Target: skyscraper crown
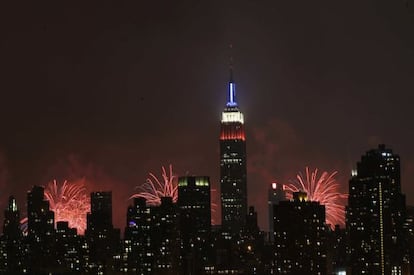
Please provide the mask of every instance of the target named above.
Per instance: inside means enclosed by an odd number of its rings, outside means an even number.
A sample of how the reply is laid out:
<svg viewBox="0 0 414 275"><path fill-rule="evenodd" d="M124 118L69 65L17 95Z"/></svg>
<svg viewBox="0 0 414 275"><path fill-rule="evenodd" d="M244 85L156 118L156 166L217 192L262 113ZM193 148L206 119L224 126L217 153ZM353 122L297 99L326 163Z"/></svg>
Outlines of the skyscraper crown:
<svg viewBox="0 0 414 275"><path fill-rule="evenodd" d="M233 79L233 69L231 64L230 69L230 78L228 90L228 98L226 106L229 107L237 107L236 94L236 90L235 83Z"/></svg>

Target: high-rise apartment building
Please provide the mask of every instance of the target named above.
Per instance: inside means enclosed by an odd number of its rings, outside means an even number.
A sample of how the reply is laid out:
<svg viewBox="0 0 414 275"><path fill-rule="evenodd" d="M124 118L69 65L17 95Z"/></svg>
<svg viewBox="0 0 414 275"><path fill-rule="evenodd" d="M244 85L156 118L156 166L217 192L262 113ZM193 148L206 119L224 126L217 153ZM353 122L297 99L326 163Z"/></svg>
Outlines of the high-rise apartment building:
<svg viewBox="0 0 414 275"><path fill-rule="evenodd" d="M349 194L347 212L347 229L349 233L351 256L350 262L352 274L403 274L406 267L407 252L404 232L403 228L405 219L405 197L401 192L400 169L400 157L382 144L376 149L368 151L357 164L357 170L353 172L349 185Z"/></svg>
<svg viewBox="0 0 414 275"><path fill-rule="evenodd" d="M128 207L127 214L127 224L125 230L124 250L127 256L127 263L126 267L128 272L131 273L143 275L148 275L153 274L154 250L153 252L152 229L153 229L152 208L146 205L146 198L135 198L132 206Z"/></svg>
<svg viewBox="0 0 414 275"><path fill-rule="evenodd" d="M179 258L180 246L178 222L178 211L176 205L171 197L162 197L160 206L151 207L151 216L152 222L151 235L151 239L154 255L153 274L159 274L172 275L178 274L179 268Z"/></svg>
<svg viewBox="0 0 414 275"><path fill-rule="evenodd" d="M82 248L84 243L83 236L77 235L77 231L76 228L69 228L69 223L66 221L60 221L56 223L56 248L55 252L57 257L59 260L59 269L58 269L61 273L72 274L81 274L84 270L85 264L84 257L86 249Z"/></svg>
<svg viewBox="0 0 414 275"><path fill-rule="evenodd" d="M273 274L305 274L320 275L327 274L326 254L326 242L325 207L317 202L311 201L307 201L306 193L299 192L295 193L292 201L280 201L274 208L274 236L273 251L274 255L273 270Z"/></svg>
<svg viewBox="0 0 414 275"><path fill-rule="evenodd" d="M119 229L114 229L112 219L112 192L93 192L91 195L91 212L87 214L87 228L85 232L85 236L87 241L89 253L89 271L98 274L102 274L108 271L116 269L115 265L117 264L114 257L120 251L120 233Z"/></svg>

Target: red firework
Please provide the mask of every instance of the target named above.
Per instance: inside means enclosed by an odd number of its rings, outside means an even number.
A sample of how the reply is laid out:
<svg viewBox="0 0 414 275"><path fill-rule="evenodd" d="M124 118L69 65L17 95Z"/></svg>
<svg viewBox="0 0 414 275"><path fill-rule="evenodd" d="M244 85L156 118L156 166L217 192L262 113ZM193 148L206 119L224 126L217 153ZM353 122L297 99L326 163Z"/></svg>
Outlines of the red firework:
<svg viewBox="0 0 414 275"><path fill-rule="evenodd" d="M217 203L215 202L217 198L216 196L217 190L215 189L211 189L210 193L211 199L211 224L215 225L216 223L216 217Z"/></svg>
<svg viewBox="0 0 414 275"><path fill-rule="evenodd" d="M61 221L66 221L69 223L69 227L76 228L79 234L84 234L86 227L86 217L88 212L90 212L90 198L88 195L85 185L85 180L83 179L76 182L69 183L66 179L63 184L59 184L56 180L51 181L45 188L44 194L50 205L50 209L55 212L55 223Z"/></svg>
<svg viewBox="0 0 414 275"><path fill-rule="evenodd" d="M177 177L173 173L172 169L172 165L169 165L169 175L164 167L162 167L162 180L158 179L153 173L149 173L149 177L143 185L137 186L138 192L129 198L136 198L140 197L145 198L148 205L156 206L161 204L161 197L171 197L174 203L177 202L178 196L178 186Z"/></svg>
<svg viewBox="0 0 414 275"><path fill-rule="evenodd" d="M335 179L337 171L329 174L328 172L324 171L318 179L318 169L315 169L312 173L307 166L305 176L300 172L297 174L296 179L291 181L291 184L284 184L283 188L286 192L287 198L292 200L293 192L303 191L307 193L307 197L309 201L316 201L325 206L326 212L326 223L331 226L332 229L338 224L343 227L345 223L345 211L344 200L347 199L348 195L340 192L339 189L340 185Z"/></svg>
<svg viewBox="0 0 414 275"><path fill-rule="evenodd" d="M28 234L28 218L26 217L20 220L20 226L19 226L21 231L23 235L23 236L27 236Z"/></svg>

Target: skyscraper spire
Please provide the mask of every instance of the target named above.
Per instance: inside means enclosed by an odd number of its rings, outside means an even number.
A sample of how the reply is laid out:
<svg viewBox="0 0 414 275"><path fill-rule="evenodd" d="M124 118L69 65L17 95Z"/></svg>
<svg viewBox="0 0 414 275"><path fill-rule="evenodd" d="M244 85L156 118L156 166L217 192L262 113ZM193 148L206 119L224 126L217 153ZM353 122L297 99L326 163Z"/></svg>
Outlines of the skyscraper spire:
<svg viewBox="0 0 414 275"><path fill-rule="evenodd" d="M230 57L229 68L230 78L229 83L228 98L227 107L237 107L236 94L235 84L233 76L233 67L232 44L229 45L230 51Z"/></svg>
<svg viewBox="0 0 414 275"><path fill-rule="evenodd" d="M233 54L232 49L233 47L231 43L229 46L230 51L229 62L230 81L228 82L233 83L234 83L233 74Z"/></svg>

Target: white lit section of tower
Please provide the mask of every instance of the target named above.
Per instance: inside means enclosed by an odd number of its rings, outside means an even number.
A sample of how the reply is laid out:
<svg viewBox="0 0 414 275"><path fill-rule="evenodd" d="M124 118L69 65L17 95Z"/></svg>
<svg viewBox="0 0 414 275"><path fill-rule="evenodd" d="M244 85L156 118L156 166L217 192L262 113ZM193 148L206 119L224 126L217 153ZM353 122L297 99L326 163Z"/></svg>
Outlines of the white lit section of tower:
<svg viewBox="0 0 414 275"><path fill-rule="evenodd" d="M222 217L222 227L236 233L246 224L247 206L246 158L246 149L244 125L244 118L238 107L236 99L236 86L232 76L232 70L230 70L230 79L228 89L228 100L225 108L222 114L220 140L220 175L221 195Z"/></svg>

